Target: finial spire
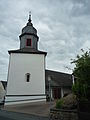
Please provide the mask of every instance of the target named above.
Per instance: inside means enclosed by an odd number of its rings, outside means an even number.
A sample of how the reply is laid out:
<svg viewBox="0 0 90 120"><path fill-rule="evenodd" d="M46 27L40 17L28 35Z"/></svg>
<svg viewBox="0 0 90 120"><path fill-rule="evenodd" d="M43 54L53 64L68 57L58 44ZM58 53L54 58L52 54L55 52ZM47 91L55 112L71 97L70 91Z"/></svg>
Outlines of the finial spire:
<svg viewBox="0 0 90 120"><path fill-rule="evenodd" d="M29 20L27 21L31 22L31 11L29 11Z"/></svg>

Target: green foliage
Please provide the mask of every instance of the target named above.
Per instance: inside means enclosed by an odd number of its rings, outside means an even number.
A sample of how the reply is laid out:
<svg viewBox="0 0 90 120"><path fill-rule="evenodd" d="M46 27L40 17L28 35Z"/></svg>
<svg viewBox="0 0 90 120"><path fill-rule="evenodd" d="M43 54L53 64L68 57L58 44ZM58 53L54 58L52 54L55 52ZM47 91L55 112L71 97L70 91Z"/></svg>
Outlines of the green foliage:
<svg viewBox="0 0 90 120"><path fill-rule="evenodd" d="M88 89L88 86L85 84L81 84L81 83L77 81L72 87L72 88L73 93L77 96L78 99L83 100L87 100L88 98L87 99L88 94L87 96L88 91L87 93Z"/></svg>
<svg viewBox="0 0 90 120"><path fill-rule="evenodd" d="M62 98L56 101L56 107L57 109L61 109L63 105L63 98Z"/></svg>
<svg viewBox="0 0 90 120"><path fill-rule="evenodd" d="M77 95L78 99L88 99L90 90L90 51L84 52L84 50L82 50L82 55L80 56L81 55L77 55L76 61L75 58L72 63L76 64L75 65L75 67L73 71L74 79L75 77L76 81L74 85L72 87L73 92Z"/></svg>

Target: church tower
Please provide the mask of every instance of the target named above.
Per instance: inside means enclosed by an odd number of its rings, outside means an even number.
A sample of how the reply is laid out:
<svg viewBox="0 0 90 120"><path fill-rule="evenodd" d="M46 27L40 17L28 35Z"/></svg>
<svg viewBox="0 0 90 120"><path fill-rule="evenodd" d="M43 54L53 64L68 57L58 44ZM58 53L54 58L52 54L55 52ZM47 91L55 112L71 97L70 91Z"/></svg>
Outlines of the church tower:
<svg viewBox="0 0 90 120"><path fill-rule="evenodd" d="M31 21L31 14L29 14L29 17L28 22L24 28L23 28L20 37L19 35L20 41L20 49L16 50L12 50L8 51L10 56L9 59L8 79L7 86L7 90L5 102L5 105L9 105L16 104L32 102L41 101L46 101L45 88L45 57L47 53L42 51L39 51L38 48L38 44L39 38L37 35L37 31L33 26L32 22Z"/></svg>
<svg viewBox="0 0 90 120"><path fill-rule="evenodd" d="M31 22L31 15L30 13L27 25L22 29L22 32L20 36L19 35L20 39L20 49L27 48L32 48L37 50L38 48L38 43L39 37L37 35L37 30L34 28L32 23Z"/></svg>

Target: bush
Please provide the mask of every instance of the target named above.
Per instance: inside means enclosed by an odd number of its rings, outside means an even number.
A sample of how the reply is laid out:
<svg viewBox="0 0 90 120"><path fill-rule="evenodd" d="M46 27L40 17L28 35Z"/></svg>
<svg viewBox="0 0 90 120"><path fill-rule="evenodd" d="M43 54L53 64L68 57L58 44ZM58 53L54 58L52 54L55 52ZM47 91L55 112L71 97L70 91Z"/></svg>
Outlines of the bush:
<svg viewBox="0 0 90 120"><path fill-rule="evenodd" d="M85 84L79 83L81 82L76 81L76 82L72 87L72 92L77 96L77 100L79 98L81 100L87 100L87 96L88 86Z"/></svg>
<svg viewBox="0 0 90 120"><path fill-rule="evenodd" d="M63 105L63 98L62 98L56 101L56 107L57 109L61 109Z"/></svg>
<svg viewBox="0 0 90 120"><path fill-rule="evenodd" d="M56 108L59 109L76 109L77 108L77 104L76 95L73 95L72 93L68 95L67 96L60 99L56 101Z"/></svg>
<svg viewBox="0 0 90 120"><path fill-rule="evenodd" d="M82 52L84 54L78 55L76 56L78 57L71 62L75 64L75 66L73 72L74 77L75 79L75 83L72 88L73 93L78 96L76 97L80 100L89 100L90 102L90 96L89 98L90 94L90 50L85 52L84 51L83 49Z"/></svg>

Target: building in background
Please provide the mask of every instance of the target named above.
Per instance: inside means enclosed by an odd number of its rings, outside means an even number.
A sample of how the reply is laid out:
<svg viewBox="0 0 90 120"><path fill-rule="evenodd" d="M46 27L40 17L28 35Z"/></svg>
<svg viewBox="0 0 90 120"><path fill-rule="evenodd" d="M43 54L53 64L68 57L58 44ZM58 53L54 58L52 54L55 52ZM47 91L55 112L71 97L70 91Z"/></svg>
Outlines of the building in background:
<svg viewBox="0 0 90 120"><path fill-rule="evenodd" d="M60 98L69 94L70 92L71 94L72 83L73 85L72 76L71 74L63 73L56 71L49 70L45 70L45 81L46 93L47 101L51 95L51 100L59 99ZM50 82L49 80L50 78Z"/></svg>
<svg viewBox="0 0 90 120"><path fill-rule="evenodd" d="M3 105L5 100L6 88L7 82L5 81L0 81L0 105Z"/></svg>

